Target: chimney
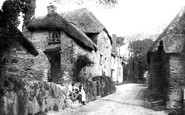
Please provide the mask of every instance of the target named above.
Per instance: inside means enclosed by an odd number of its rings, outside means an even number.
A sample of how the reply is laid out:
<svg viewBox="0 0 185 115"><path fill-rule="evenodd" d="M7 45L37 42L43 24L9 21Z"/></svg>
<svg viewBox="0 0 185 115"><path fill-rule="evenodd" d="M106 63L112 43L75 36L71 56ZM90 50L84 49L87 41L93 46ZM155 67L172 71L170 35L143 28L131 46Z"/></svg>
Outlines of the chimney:
<svg viewBox="0 0 185 115"><path fill-rule="evenodd" d="M51 3L47 6L48 14L53 14L57 13L57 7L52 3Z"/></svg>

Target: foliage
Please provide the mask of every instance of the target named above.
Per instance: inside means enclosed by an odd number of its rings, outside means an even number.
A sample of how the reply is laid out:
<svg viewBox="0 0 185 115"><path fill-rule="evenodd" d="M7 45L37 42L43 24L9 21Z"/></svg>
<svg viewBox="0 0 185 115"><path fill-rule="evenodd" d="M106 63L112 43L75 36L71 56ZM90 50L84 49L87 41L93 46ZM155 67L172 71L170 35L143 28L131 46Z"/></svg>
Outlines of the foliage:
<svg viewBox="0 0 185 115"><path fill-rule="evenodd" d="M121 46L125 44L124 42L125 38L123 37L116 37L116 44L119 46Z"/></svg>
<svg viewBox="0 0 185 115"><path fill-rule="evenodd" d="M26 23L34 16L35 12L36 4L36 0L25 0L25 2L27 6L28 11L25 13L24 19L24 23Z"/></svg>
<svg viewBox="0 0 185 115"><path fill-rule="evenodd" d="M152 45L153 41L150 39L145 39L143 40L137 40L130 43L128 47L131 52L132 52L134 56L138 56L141 55L146 54L147 51L150 46Z"/></svg>
<svg viewBox="0 0 185 115"><path fill-rule="evenodd" d="M25 3L25 0L7 0L3 3L2 8L0 11L0 23L1 21L0 26L3 27L1 26L6 26L8 27L12 25L18 26L19 22L18 17L20 12L24 13L28 10Z"/></svg>
<svg viewBox="0 0 185 115"><path fill-rule="evenodd" d="M78 68L82 68L86 66L89 66L95 63L91 61L87 56L88 55L79 55L77 59L77 66Z"/></svg>
<svg viewBox="0 0 185 115"><path fill-rule="evenodd" d="M7 49L8 45L10 46L11 44L10 39L7 38L13 38L13 36L17 34L15 29L19 24L18 15L19 17L20 12L25 13L27 10L26 3L25 5L25 0L5 0L3 4L1 9L0 10L0 32L1 36L0 41L0 56L1 54L3 50L3 49Z"/></svg>
<svg viewBox="0 0 185 115"><path fill-rule="evenodd" d="M147 62L146 53L147 55L147 50L149 49L153 42L151 39L146 39L142 40L137 40L130 42L129 46L128 46L130 53L131 51L131 56L129 60L129 76L132 82L133 81L138 81L143 80L143 76L144 72L148 69Z"/></svg>
<svg viewBox="0 0 185 115"><path fill-rule="evenodd" d="M123 76L125 76L124 79L124 81L128 81L128 74L129 68L129 64L125 64L123 67Z"/></svg>
<svg viewBox="0 0 185 115"><path fill-rule="evenodd" d="M102 4L106 6L109 6L114 7L118 2L118 0L96 0L101 4Z"/></svg>
<svg viewBox="0 0 185 115"><path fill-rule="evenodd" d="M97 90L96 88L97 92L97 95L101 95L101 97L103 97L116 92L116 89L115 85L110 76L106 76L105 75L101 76L96 76L91 79L94 81L96 81L97 85Z"/></svg>
<svg viewBox="0 0 185 115"><path fill-rule="evenodd" d="M120 51L121 53L121 45L122 47L125 43L124 44L125 38L126 37L122 37L115 35L117 34L113 34L112 39L113 37L113 40L112 49L115 54L118 54L118 56L121 56Z"/></svg>
<svg viewBox="0 0 185 115"><path fill-rule="evenodd" d="M74 77L73 75L75 81L78 81L85 80L83 79L87 76L79 76L79 74L82 69L83 68L87 66L90 66L94 64L94 62L93 62L89 59L87 55L78 55L77 60L76 60L74 65L75 65L73 69L74 75L73 73ZM80 77L84 77L84 78L80 78Z"/></svg>
<svg viewBox="0 0 185 115"><path fill-rule="evenodd" d="M92 0L90 1L99 5L99 6L102 5L105 7L110 7L108 8L113 7L117 4L118 4L118 0ZM64 5L66 3L75 3L79 5L86 4L84 3L89 2L89 0L54 0L52 1L58 3L56 4L60 4Z"/></svg>

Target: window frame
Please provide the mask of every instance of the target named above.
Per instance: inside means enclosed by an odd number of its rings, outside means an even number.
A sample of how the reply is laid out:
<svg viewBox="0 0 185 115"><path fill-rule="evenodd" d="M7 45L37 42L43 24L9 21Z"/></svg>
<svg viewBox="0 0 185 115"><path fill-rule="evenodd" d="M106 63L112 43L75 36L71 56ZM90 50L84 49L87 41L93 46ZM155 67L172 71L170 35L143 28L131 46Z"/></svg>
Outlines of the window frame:
<svg viewBox="0 0 185 115"><path fill-rule="evenodd" d="M51 31L53 32L49 32L49 44L58 44L62 41L60 39L61 35L61 32L59 31Z"/></svg>

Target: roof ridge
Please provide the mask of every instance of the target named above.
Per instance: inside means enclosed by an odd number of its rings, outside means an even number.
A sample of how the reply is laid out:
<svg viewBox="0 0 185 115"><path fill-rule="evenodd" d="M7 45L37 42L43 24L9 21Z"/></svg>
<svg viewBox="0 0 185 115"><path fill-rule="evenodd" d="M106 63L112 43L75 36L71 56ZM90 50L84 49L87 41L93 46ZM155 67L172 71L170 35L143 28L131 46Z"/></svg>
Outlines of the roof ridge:
<svg viewBox="0 0 185 115"><path fill-rule="evenodd" d="M29 22L28 26L27 26L30 31L39 30L50 30L57 29L61 30L65 32L71 36L72 36L80 41L84 44L91 49L96 49L94 50L98 49L95 47L97 47L91 39L87 36L85 34L82 30L74 26L71 22L66 19L61 15L57 13L53 14L47 15L42 19L34 19Z"/></svg>
<svg viewBox="0 0 185 115"><path fill-rule="evenodd" d="M172 48L172 47L169 46L172 45L169 40L175 39L174 36L175 34L176 36L177 31L181 31L178 29L182 29L181 30L183 29L178 26L181 25L182 20L185 20L185 5L177 14L169 24L159 36L157 39L152 45L149 49L148 52L152 52L157 50L159 45L160 40L161 41L165 41L163 40L167 41L167 39L169 39L168 42L169 43L163 42L164 44L164 51L167 53L175 52L179 52L183 49L177 49L177 47ZM170 34L173 35L173 38L169 36Z"/></svg>

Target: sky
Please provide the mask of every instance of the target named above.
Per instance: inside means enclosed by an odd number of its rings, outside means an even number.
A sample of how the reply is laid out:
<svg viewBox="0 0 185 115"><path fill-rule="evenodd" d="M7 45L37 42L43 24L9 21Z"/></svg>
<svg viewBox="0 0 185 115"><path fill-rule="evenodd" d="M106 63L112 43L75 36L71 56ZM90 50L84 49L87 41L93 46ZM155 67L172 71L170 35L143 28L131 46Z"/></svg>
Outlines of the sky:
<svg viewBox="0 0 185 115"><path fill-rule="evenodd" d="M58 8L57 12L63 12L71 10L73 10L86 7L95 14L95 15L105 26L111 35L112 34L116 34L119 36L129 36L134 34L141 33L148 35L155 34L159 34L161 31L160 27L161 28L168 25L177 14L184 5L185 7L185 1L183 0L118 0L118 4L114 8L108 9L96 6L98 5L92 2L94 0L84 0L87 2L83 3L85 4L79 5L75 3L57 4L56 4ZM52 0L41 0L37 0L36 16L40 16L45 15L47 14L47 10L46 7Z"/></svg>

